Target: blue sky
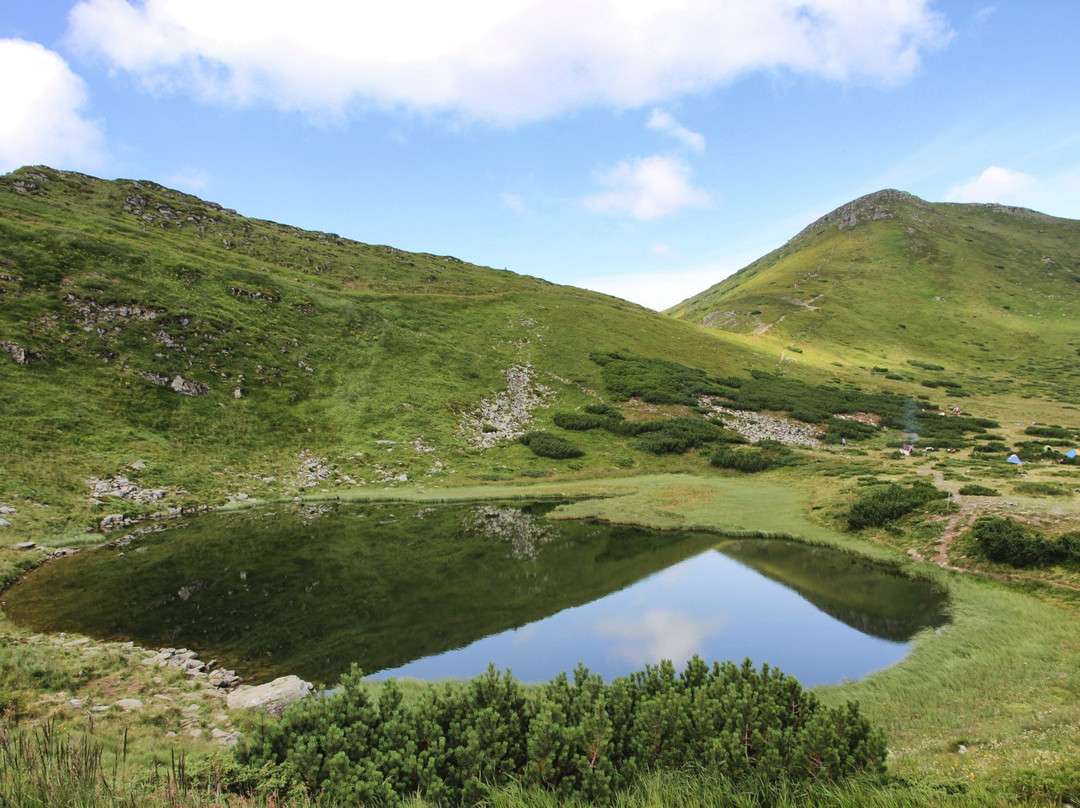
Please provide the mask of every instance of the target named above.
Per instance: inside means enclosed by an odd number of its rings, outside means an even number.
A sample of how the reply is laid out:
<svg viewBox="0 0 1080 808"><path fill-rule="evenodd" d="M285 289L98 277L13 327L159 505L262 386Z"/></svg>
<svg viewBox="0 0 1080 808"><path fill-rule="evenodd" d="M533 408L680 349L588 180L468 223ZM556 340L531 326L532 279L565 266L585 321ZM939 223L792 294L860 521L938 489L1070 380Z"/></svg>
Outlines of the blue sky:
<svg viewBox="0 0 1080 808"><path fill-rule="evenodd" d="M614 294L660 310L704 289L783 242L820 215L864 193L893 186L933 201L1003 202L1080 219L1080 3L1075 0L574 0L398 0L394 3L335 0L0 0L0 172L37 162L101 176L156 180L254 216L409 250L435 253Z"/></svg>

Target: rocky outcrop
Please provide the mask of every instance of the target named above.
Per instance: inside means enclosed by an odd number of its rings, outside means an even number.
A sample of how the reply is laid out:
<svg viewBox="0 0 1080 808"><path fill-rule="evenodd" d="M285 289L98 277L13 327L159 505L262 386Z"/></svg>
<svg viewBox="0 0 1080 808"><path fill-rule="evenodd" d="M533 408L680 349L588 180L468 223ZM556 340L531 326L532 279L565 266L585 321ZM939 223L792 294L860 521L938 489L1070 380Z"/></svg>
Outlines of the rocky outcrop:
<svg viewBox="0 0 1080 808"><path fill-rule="evenodd" d="M551 389L534 381L532 365L525 363L506 369L507 390L487 399L482 400L479 406L462 420L460 428L473 448L490 448L501 442L514 439L524 433L526 427L532 422L534 410L543 404L554 393Z"/></svg>
<svg viewBox="0 0 1080 808"><path fill-rule="evenodd" d="M242 680L234 671L217 667L215 659L205 663L199 659L197 652L187 649L164 648L143 660L144 664L178 668L190 676L200 679L206 686L223 690L238 686Z"/></svg>
<svg viewBox="0 0 1080 808"><path fill-rule="evenodd" d="M822 429L814 425L791 419L777 417L758 412L731 409L719 403L714 397L702 396L699 400L700 406L705 407L722 416L725 427L734 431L753 442L764 440L774 440L784 444L809 447L819 445Z"/></svg>
<svg viewBox="0 0 1080 808"><path fill-rule="evenodd" d="M282 481L284 485L298 489L313 488L322 486L346 484L353 486L363 484L363 480L358 481L349 475L338 470L328 459L308 450L302 450L299 454L300 463L294 474L284 476Z"/></svg>
<svg viewBox="0 0 1080 808"><path fill-rule="evenodd" d="M28 349L13 342L7 341L0 342L0 347L7 352L18 365L27 365L33 362L41 362L45 361L45 355L41 352Z"/></svg>
<svg viewBox="0 0 1080 808"><path fill-rule="evenodd" d="M311 683L305 681L294 675L277 678L269 683L257 686L242 685L231 692L228 697L227 704L230 709L257 709L274 716L280 716L291 704L315 694L315 689Z"/></svg>
<svg viewBox="0 0 1080 808"><path fill-rule="evenodd" d="M142 488L124 476L114 476L102 479L96 478L87 478L86 483L90 487L93 497L114 496L130 501L142 503L149 503L157 501L165 497L168 492L164 489L158 489Z"/></svg>
<svg viewBox="0 0 1080 808"><path fill-rule="evenodd" d="M208 394L210 390L209 386L203 383L185 380L182 376L177 375L172 377L147 371L135 371L134 375L158 385L170 387L175 392L184 396L199 396Z"/></svg>

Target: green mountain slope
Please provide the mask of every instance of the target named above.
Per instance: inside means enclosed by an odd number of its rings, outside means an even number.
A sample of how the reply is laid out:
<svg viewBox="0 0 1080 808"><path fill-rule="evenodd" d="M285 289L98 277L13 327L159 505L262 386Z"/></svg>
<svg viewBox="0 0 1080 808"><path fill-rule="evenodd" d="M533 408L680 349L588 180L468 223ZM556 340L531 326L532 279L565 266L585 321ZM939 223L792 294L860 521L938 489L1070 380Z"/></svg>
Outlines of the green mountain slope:
<svg viewBox="0 0 1080 808"><path fill-rule="evenodd" d="M933 204L903 192L886 190L856 200L819 219L781 247L718 284L668 310L676 318L745 336L746 343L782 353L786 359L822 367L835 363L884 368L912 383L937 378L907 360L945 366L944 374L973 394L1045 393L1078 403L1080 322L1080 222L1055 218L1028 210L995 205Z"/></svg>
<svg viewBox="0 0 1080 808"><path fill-rule="evenodd" d="M298 486L319 490L339 485L539 474L567 466L538 458L510 439L530 411L541 428L551 407L571 408L599 399L604 389L590 350L613 350L674 359L718 373L756 363L751 352L699 329L614 298L432 255L419 255L240 216L236 212L149 182L111 181L36 166L0 178L0 467L0 501L85 502L93 493L87 481L122 474L139 488L168 494L143 506L222 501L232 493L290 497ZM91 504L64 511L74 527L96 521L104 506ZM617 448L590 452L578 465L611 468Z"/></svg>

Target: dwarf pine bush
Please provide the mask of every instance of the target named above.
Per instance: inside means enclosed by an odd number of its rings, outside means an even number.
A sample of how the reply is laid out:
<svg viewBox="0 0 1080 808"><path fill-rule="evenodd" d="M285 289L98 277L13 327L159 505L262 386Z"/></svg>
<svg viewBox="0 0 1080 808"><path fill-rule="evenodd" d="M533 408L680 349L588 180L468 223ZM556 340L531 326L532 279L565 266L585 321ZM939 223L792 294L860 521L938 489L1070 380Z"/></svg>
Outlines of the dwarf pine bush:
<svg viewBox="0 0 1080 808"><path fill-rule="evenodd" d="M938 489L928 482L917 480L906 486L895 483L874 487L869 490L850 507L847 518L849 526L854 529L860 529L866 527L879 527L911 512L936 499L948 498L948 493Z"/></svg>
<svg viewBox="0 0 1080 808"><path fill-rule="evenodd" d="M331 696L297 703L278 721L257 726L237 750L238 759L250 772L272 773L290 790L304 789L329 804L395 804L414 795L437 804L474 804L491 788L511 783L604 805L649 772L701 767L733 780L836 780L859 772L882 773L887 749L882 731L870 726L855 703L828 709L793 678L765 664L759 671L750 661L707 664L695 656L680 675L668 661L607 683L581 666L569 678L565 673L532 690L492 667L467 683L428 688L407 705L393 680L386 682L377 698L370 696L357 669L343 677L338 690Z"/></svg>
<svg viewBox="0 0 1080 808"><path fill-rule="evenodd" d="M584 451L566 439L546 432L534 431L521 436L518 440L531 449L538 456L555 459L564 459L580 457L584 455Z"/></svg>

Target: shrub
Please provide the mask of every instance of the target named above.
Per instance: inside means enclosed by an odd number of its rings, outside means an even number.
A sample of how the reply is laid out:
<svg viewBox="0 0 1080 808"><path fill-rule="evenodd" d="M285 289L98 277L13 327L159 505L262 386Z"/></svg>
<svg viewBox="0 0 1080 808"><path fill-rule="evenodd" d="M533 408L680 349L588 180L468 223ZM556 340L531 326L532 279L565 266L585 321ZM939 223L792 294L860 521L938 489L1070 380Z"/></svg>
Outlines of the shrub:
<svg viewBox="0 0 1080 808"><path fill-rule="evenodd" d="M722 436L721 428L706 420L691 418L671 418L657 421L638 422L640 431L635 444L640 450L658 454L681 454L692 448L697 448L709 443L718 441Z"/></svg>
<svg viewBox="0 0 1080 808"><path fill-rule="evenodd" d="M608 404L596 403L592 403L585 406L585 412L594 415L603 415L612 417L620 420L624 419L622 413L616 408Z"/></svg>
<svg viewBox="0 0 1080 808"><path fill-rule="evenodd" d="M710 460L711 465L718 468L730 468L746 473L754 473L767 470L771 468L792 465L797 462L797 456L790 448L775 441L761 441L757 446L740 449L733 449L727 446L720 446Z"/></svg>
<svg viewBox="0 0 1080 808"><path fill-rule="evenodd" d="M670 361L598 352L589 355L591 359L601 366L601 372L606 388L612 396L623 401L636 396L646 402L696 405L698 395L719 393L719 389L704 371Z"/></svg>
<svg viewBox="0 0 1080 808"><path fill-rule="evenodd" d="M973 535L986 557L994 561L1018 567L1026 567L1080 561L1080 536L1068 534L1049 541L1007 518L983 517L975 521L972 529Z"/></svg>
<svg viewBox="0 0 1080 808"><path fill-rule="evenodd" d="M1074 431L1058 426L1030 426L1024 429L1024 433L1031 436L1069 440L1074 437Z"/></svg>
<svg viewBox="0 0 1080 808"><path fill-rule="evenodd" d="M526 445L538 456L555 459L562 459L579 457L584 455L584 451L580 449L568 440L543 431L534 431L519 437L520 442Z"/></svg>
<svg viewBox="0 0 1080 808"><path fill-rule="evenodd" d="M963 486L959 490L959 494L969 496L1000 496L1000 493L996 490L986 486L978 484L968 484Z"/></svg>
<svg viewBox="0 0 1080 808"><path fill-rule="evenodd" d="M555 412L553 416L553 423L563 429L577 431L584 431L606 427L610 420L609 416L578 412Z"/></svg>
<svg viewBox="0 0 1080 808"><path fill-rule="evenodd" d="M236 752L248 771L279 776L285 788L310 791L321 804L394 804L417 796L426 803L475 805L489 789L511 783L552 793L559 799L606 804L648 772L706 767L733 781L835 780L861 772L882 774L887 751L883 733L870 725L853 702L834 708L825 707L793 678L766 665L757 671L750 662L707 664L695 656L680 675L669 661L606 683L580 666L570 679L565 673L530 691L494 668L466 683L427 688L408 705L393 679L384 684L377 698L369 696L358 670L345 675L333 696L298 702L278 721L256 725Z"/></svg>
<svg viewBox="0 0 1080 808"><path fill-rule="evenodd" d="M766 470L772 466L770 458L762 451L754 448L740 449L731 449L725 446L717 450L713 455L710 461L714 467L735 469L745 473L754 473Z"/></svg>
<svg viewBox="0 0 1080 808"><path fill-rule="evenodd" d="M894 483L870 489L850 507L847 518L849 526L853 529L860 529L866 527L879 527L911 512L936 499L948 498L948 493L938 489L928 482L917 480L906 487L900 484Z"/></svg>
<svg viewBox="0 0 1080 808"><path fill-rule="evenodd" d="M824 439L828 443L839 443L842 439L853 440L861 440L869 438L878 433L878 428L873 425L850 419L838 418L834 417L829 419L829 426Z"/></svg>
<svg viewBox="0 0 1080 808"><path fill-rule="evenodd" d="M914 360L910 359L905 361L910 365L924 370L933 371L940 371L945 369L943 366L919 360Z"/></svg>

